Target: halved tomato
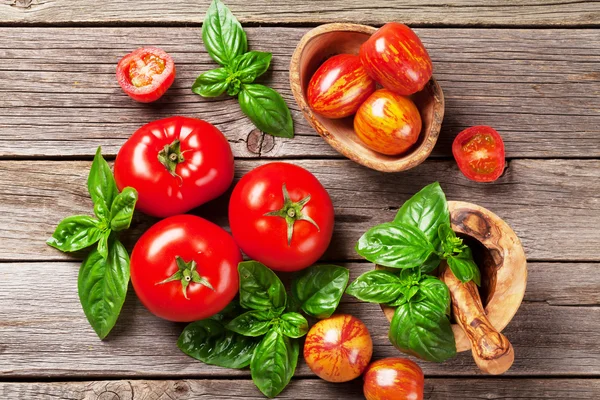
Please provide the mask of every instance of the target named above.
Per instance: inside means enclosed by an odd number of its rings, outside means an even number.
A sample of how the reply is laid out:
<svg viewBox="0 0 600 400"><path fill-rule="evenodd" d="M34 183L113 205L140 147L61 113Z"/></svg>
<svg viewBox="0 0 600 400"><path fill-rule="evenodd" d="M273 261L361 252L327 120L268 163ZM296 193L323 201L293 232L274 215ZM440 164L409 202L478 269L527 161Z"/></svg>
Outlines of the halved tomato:
<svg viewBox="0 0 600 400"><path fill-rule="evenodd" d="M458 134L453 143L452 148L453 154L460 170L469 179L479 182L491 182L496 180L502 175L505 165L505 149L503 141L499 133L489 126L475 126L464 130Z"/></svg>
<svg viewBox="0 0 600 400"><path fill-rule="evenodd" d="M169 54L158 48L150 47L144 47L136 50L122 58L119 62L117 68L117 80L127 95L137 101L146 103L155 101L161 97L172 84L175 78L175 66L173 60Z"/></svg>

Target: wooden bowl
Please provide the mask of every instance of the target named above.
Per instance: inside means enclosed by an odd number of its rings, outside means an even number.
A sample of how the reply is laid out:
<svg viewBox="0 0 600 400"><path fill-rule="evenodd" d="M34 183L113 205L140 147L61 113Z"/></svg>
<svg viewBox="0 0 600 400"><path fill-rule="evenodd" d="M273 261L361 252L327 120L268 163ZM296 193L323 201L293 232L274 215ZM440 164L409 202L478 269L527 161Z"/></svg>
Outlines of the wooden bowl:
<svg viewBox="0 0 600 400"><path fill-rule="evenodd" d="M290 81L293 94L306 119L313 127L332 147L345 156L358 163L373 169L385 172L397 172L407 170L420 164L429 156L438 138L444 114L444 98L442 90L433 76L423 90L411 96L420 111L423 126L417 143L406 153L395 156L389 156L374 151L365 146L355 133L353 125L353 116L341 119L329 119L313 112L308 105L306 98L306 90L311 77L320 65L331 56L344 53L357 55L360 47L377 29L363 25L340 23L320 25L306 33L298 45L292 57L290 67Z"/></svg>
<svg viewBox="0 0 600 400"><path fill-rule="evenodd" d="M456 201L449 201L452 228L473 250L475 260L480 268L482 277L482 284L479 289L486 314L491 324L500 332L506 327L516 313L523 299L526 287L527 273L525 254L519 239L511 228L501 219L489 210L474 204ZM455 336L457 351L461 352L471 350L471 344L465 333L460 326L455 323L451 325ZM381 305L387 319L391 322L396 308Z"/></svg>

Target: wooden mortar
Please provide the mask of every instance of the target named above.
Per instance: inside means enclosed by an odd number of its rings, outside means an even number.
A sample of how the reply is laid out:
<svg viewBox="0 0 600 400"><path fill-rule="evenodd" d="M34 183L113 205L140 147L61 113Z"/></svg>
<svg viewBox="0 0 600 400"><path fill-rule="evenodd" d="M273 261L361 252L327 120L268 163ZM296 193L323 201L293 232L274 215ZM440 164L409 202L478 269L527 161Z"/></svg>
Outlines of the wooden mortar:
<svg viewBox="0 0 600 400"><path fill-rule="evenodd" d="M444 114L444 98L442 90L433 76L423 90L410 96L419 109L423 125L417 143L405 154L390 156L376 152L365 146L355 133L353 125L353 116L341 119L329 119L313 112L308 105L306 98L306 90L311 77L320 65L330 57L337 54L358 54L360 46L377 30L373 27L362 25L342 23L320 25L304 35L293 54L290 65L290 83L293 94L304 116L313 127L332 147L345 156L358 163L373 169L385 172L395 172L407 170L420 164L429 156L438 138Z"/></svg>
<svg viewBox="0 0 600 400"><path fill-rule="evenodd" d="M501 219L489 210L474 204L455 201L448 201L452 228L471 247L476 261L481 270L482 284L478 291L474 284L467 284L465 288L450 290L453 297L461 298L462 305L453 305L453 317L457 321L466 316L464 310L468 310L467 314L468 324L472 324L474 329L467 334L459 324L452 324L457 350L461 352L477 347L474 353L474 357L478 365L485 372L493 374L503 373L509 368L514 358L514 350L504 335L494 335L506 327L517 311L522 301L526 289L527 271L525 254L520 241L513 230ZM382 309L389 322L393 317L395 308L382 305ZM479 344L486 333L493 337L486 346L472 346L472 341ZM445 278L442 274L441 279L452 285L453 275ZM477 312L477 301L483 306L483 312ZM442 265L439 271L443 274L446 266ZM462 309L462 315L455 315ZM479 332L474 332L475 328L479 328Z"/></svg>

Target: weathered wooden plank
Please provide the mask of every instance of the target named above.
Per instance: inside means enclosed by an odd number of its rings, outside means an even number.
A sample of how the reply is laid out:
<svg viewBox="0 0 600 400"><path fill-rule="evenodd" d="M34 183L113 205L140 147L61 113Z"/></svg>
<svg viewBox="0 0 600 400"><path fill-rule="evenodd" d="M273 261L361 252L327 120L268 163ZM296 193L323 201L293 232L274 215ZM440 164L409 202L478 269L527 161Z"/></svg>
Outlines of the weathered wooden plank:
<svg viewBox="0 0 600 400"><path fill-rule="evenodd" d="M66 382L46 382L0 383L0 393L3 399L10 400L49 399L88 400L117 400L193 399L204 398L216 400L238 398L260 400L264 399L250 380L205 380L187 379L163 381L153 380ZM521 379L517 380L497 379L456 379L430 378L425 381L424 399L429 400L480 399L567 399L594 400L600 396L600 379ZM361 379L341 384L328 383L321 380L294 380L277 398L283 399L332 400L337 399L342 400L363 399Z"/></svg>
<svg viewBox="0 0 600 400"><path fill-rule="evenodd" d="M260 149L255 136L248 139L255 129L232 98L206 100L190 92L190 88L198 73L216 67L204 50L198 28L0 28L0 157L29 156L90 156L98 145L103 145L107 154L115 155L120 146L139 126L152 120L178 114L203 118L215 124L226 134L237 157L340 157L304 120L289 90L288 66L292 51L307 28L248 28L252 48L274 52L273 69L264 80L280 91L290 105L296 125L297 137L292 140L266 137ZM597 69L600 62L600 31L595 29L577 30L523 29L417 29L434 60L436 77L440 80L446 96L446 113L441 135L433 155L450 157L450 143L459 131L471 125L492 125L504 135L508 157L576 157L583 158L600 157L600 74ZM175 84L159 103L148 105L135 103L122 92L114 76L116 63L121 56L141 45L158 45L173 55L178 68Z"/></svg>
<svg viewBox="0 0 600 400"><path fill-rule="evenodd" d="M399 174L384 174L367 169L347 160L302 160L295 163L308 169L324 184L332 199L336 212L336 226L331 246L324 258L330 260L347 260L358 259L353 247L359 237L370 227L393 219L398 206L428 183L440 181L449 199L469 201L490 209L506 220L520 237L529 260L584 261L591 260L600 261L598 250L600 218L598 192L600 185L600 160L512 160L504 176L495 185L484 185L470 182L459 173L454 161L428 161L415 169ZM24 161L0 161L0 260L65 260L71 258L43 244L61 218L71 215L91 213L92 207L88 197L86 183L90 161ZM227 212L228 194L193 212L227 227ZM126 235L130 247L136 238L155 220L137 213L134 219L132 230ZM236 179L265 161L239 159L236 163Z"/></svg>
<svg viewBox="0 0 600 400"><path fill-rule="evenodd" d="M552 1L516 0L497 2L454 0L450 3L438 0L419 1L415 0L376 0L367 4L359 0L302 0L290 2L275 2L268 0L257 0L250 2L239 0L227 0L227 4L238 18L244 22L280 24L307 24L344 21L349 21L373 24L382 24L393 19L414 25L465 25L482 26L507 25L511 26L540 25L572 26L585 25L598 25L600 18L600 5L591 0L573 2L565 0ZM158 0L143 0L136 2L136 7L131 7L125 2L114 0L105 0L99 3L92 0L0 0L0 22L6 23L83 24L114 23L190 23L201 24L209 4L208 0L196 1L172 0L166 3Z"/></svg>
<svg viewBox="0 0 600 400"><path fill-rule="evenodd" d="M75 262L0 263L0 379L52 377L98 377L121 379L125 377L189 377L250 376L247 370L228 370L199 363L180 352L176 346L176 340L184 325L171 323L154 317L141 305L132 291L128 294L122 314L113 332L104 342L100 341L86 321L77 298L76 282L79 264ZM599 264L553 263L530 263L528 289L520 310L504 332L514 345L516 360L508 375L598 376L600 372L600 301L598 295L600 284ZM351 313L365 322L373 336L375 358L402 355L388 342L387 333L389 325L378 305L359 302L345 295L339 311ZM449 362L438 364L418 361L428 376L468 376L480 374L469 353L462 353ZM373 267L367 263L342 264L351 270L351 280ZM302 361L298 368L298 377L314 376Z"/></svg>

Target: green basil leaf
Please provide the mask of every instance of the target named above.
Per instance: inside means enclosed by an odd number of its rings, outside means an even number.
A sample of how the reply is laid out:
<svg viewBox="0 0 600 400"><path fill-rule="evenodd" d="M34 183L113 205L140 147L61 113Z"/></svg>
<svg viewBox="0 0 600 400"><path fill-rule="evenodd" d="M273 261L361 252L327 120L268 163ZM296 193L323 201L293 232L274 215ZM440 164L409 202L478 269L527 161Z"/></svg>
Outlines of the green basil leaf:
<svg viewBox="0 0 600 400"><path fill-rule="evenodd" d="M210 319L225 323L233 319L239 315L247 311L239 305L239 301L237 297L228 304L218 313L210 317Z"/></svg>
<svg viewBox="0 0 600 400"><path fill-rule="evenodd" d="M236 57L242 54L246 53L248 45L246 35L241 25L225 4L218 0L213 0L208 10L202 26L202 38L209 55L218 63L224 66L229 66Z"/></svg>
<svg viewBox="0 0 600 400"><path fill-rule="evenodd" d="M239 263L238 267L240 286L239 294L240 298L240 305L246 309L261 310L268 310L273 308L282 310L285 309L287 297L284 286L281 281L274 272L259 262L253 261L247 261Z"/></svg>
<svg viewBox="0 0 600 400"><path fill-rule="evenodd" d="M98 242L97 249L100 254L102 258L107 259L108 257L109 250L108 245L109 239L111 235L111 231L109 230L105 230L107 231L104 231L99 241Z"/></svg>
<svg viewBox="0 0 600 400"><path fill-rule="evenodd" d="M117 239L110 239L108 246L108 256L105 260L95 248L84 261L80 269L78 279L78 288L79 296L85 315L98 336L102 339L106 337L116 323L126 296L129 279L129 257L124 246Z"/></svg>
<svg viewBox="0 0 600 400"><path fill-rule="evenodd" d="M452 272L461 282L465 283L473 280L479 287L481 284L481 277L479 269L473 258L471 249L466 246L461 253L455 256L451 256L446 260Z"/></svg>
<svg viewBox="0 0 600 400"><path fill-rule="evenodd" d="M439 255L435 253L432 253L426 261L422 264L420 268L421 272L426 273L424 274L430 273L436 269L439 265L441 261L441 259Z"/></svg>
<svg viewBox="0 0 600 400"><path fill-rule="evenodd" d="M225 325L227 329L242 335L255 337L264 335L269 330L272 320L275 316L269 311L253 310L244 313L235 318Z"/></svg>
<svg viewBox="0 0 600 400"><path fill-rule="evenodd" d="M446 284L437 278L430 276L425 276L419 285L419 293L422 297L422 300L426 299L433 304L430 306L435 306L440 311L450 316L451 296L449 290ZM412 300L417 300L416 296Z"/></svg>
<svg viewBox="0 0 600 400"><path fill-rule="evenodd" d="M256 338L244 336L228 330L223 326L221 322L211 319L207 319L190 323L183 331L178 340L177 345L182 352L204 363L229 368L243 368L249 365L252 358L252 354L260 341Z"/></svg>
<svg viewBox="0 0 600 400"><path fill-rule="evenodd" d="M449 319L445 313L434 303L425 299L418 302L411 301L397 307L390 326L389 337L392 344L401 351L418 357L428 361L442 362L452 357L456 354L455 340Z"/></svg>
<svg viewBox="0 0 600 400"><path fill-rule="evenodd" d="M374 263L384 266L395 268L412 268L421 266L430 256L434 251L433 246L419 229L404 223L385 223L372 228L363 235L359 240L356 247L357 252L366 259Z"/></svg>
<svg viewBox="0 0 600 400"><path fill-rule="evenodd" d="M419 286L411 286L404 292L406 293L405 296L406 301L411 301L415 295L419 292Z"/></svg>
<svg viewBox="0 0 600 400"><path fill-rule="evenodd" d="M404 223L415 227L419 229L424 233L426 238L431 242L437 251L440 247L440 241L438 235L438 229L441 224L450 224L450 216L446 197L438 182L434 182L424 188L404 203L398 212L394 220L397 223Z"/></svg>
<svg viewBox="0 0 600 400"><path fill-rule="evenodd" d="M293 301L299 303L302 310L309 315L320 319L329 317L334 313L338 306L349 279L349 272L347 268L331 265L315 265L306 269L296 276L292 283L291 289Z"/></svg>
<svg viewBox="0 0 600 400"><path fill-rule="evenodd" d="M101 154L101 147L98 147L90 171L88 178L88 190L94 204L94 212L101 221L108 223L110 220L110 209L114 199L118 195L118 190L112 173L108 164Z"/></svg>
<svg viewBox="0 0 600 400"><path fill-rule="evenodd" d="M280 333L278 329L273 328L265 335L260 343L254 351L250 366L252 379L259 390L267 397L272 398L278 395L287 386L295 372L299 354L299 344L297 340L288 337Z"/></svg>
<svg viewBox="0 0 600 400"><path fill-rule="evenodd" d="M112 231L121 231L129 228L130 226L138 196L137 190L131 187L125 187L123 191L116 196L111 205L110 218L110 223Z"/></svg>
<svg viewBox="0 0 600 400"><path fill-rule="evenodd" d="M289 312L284 314L280 317L280 324L279 326L282 334L291 338L298 338L303 336L307 334L308 330L308 323L305 317L298 313L293 312Z"/></svg>
<svg viewBox="0 0 600 400"><path fill-rule="evenodd" d="M72 216L64 219L57 226L51 238L48 239L46 243L55 248L65 252L71 252L80 250L90 246L98 241L102 236L101 224L99 220L89 216Z"/></svg>
<svg viewBox="0 0 600 400"><path fill-rule="evenodd" d="M251 83L258 77L265 73L268 69L272 58L272 54L267 52L251 51L237 57L231 64L231 69L236 77L243 83Z"/></svg>
<svg viewBox="0 0 600 400"><path fill-rule="evenodd" d="M217 69L211 70L202 74L197 78L192 87L193 92L203 97L218 97L224 93L229 83L228 79L230 74L225 68L219 68Z"/></svg>
<svg viewBox="0 0 600 400"><path fill-rule="evenodd" d="M394 274L388 271L378 270L374 270L362 274L353 282L350 285L346 291L346 293L366 302L387 304L393 302L403 295L403 288L400 278Z"/></svg>
<svg viewBox="0 0 600 400"><path fill-rule="evenodd" d="M288 107L281 95L274 90L263 85L257 84L243 84L242 89L238 97L239 103L242 110L250 119L257 128L264 132L278 137L291 138L294 136L294 131L292 118Z"/></svg>

